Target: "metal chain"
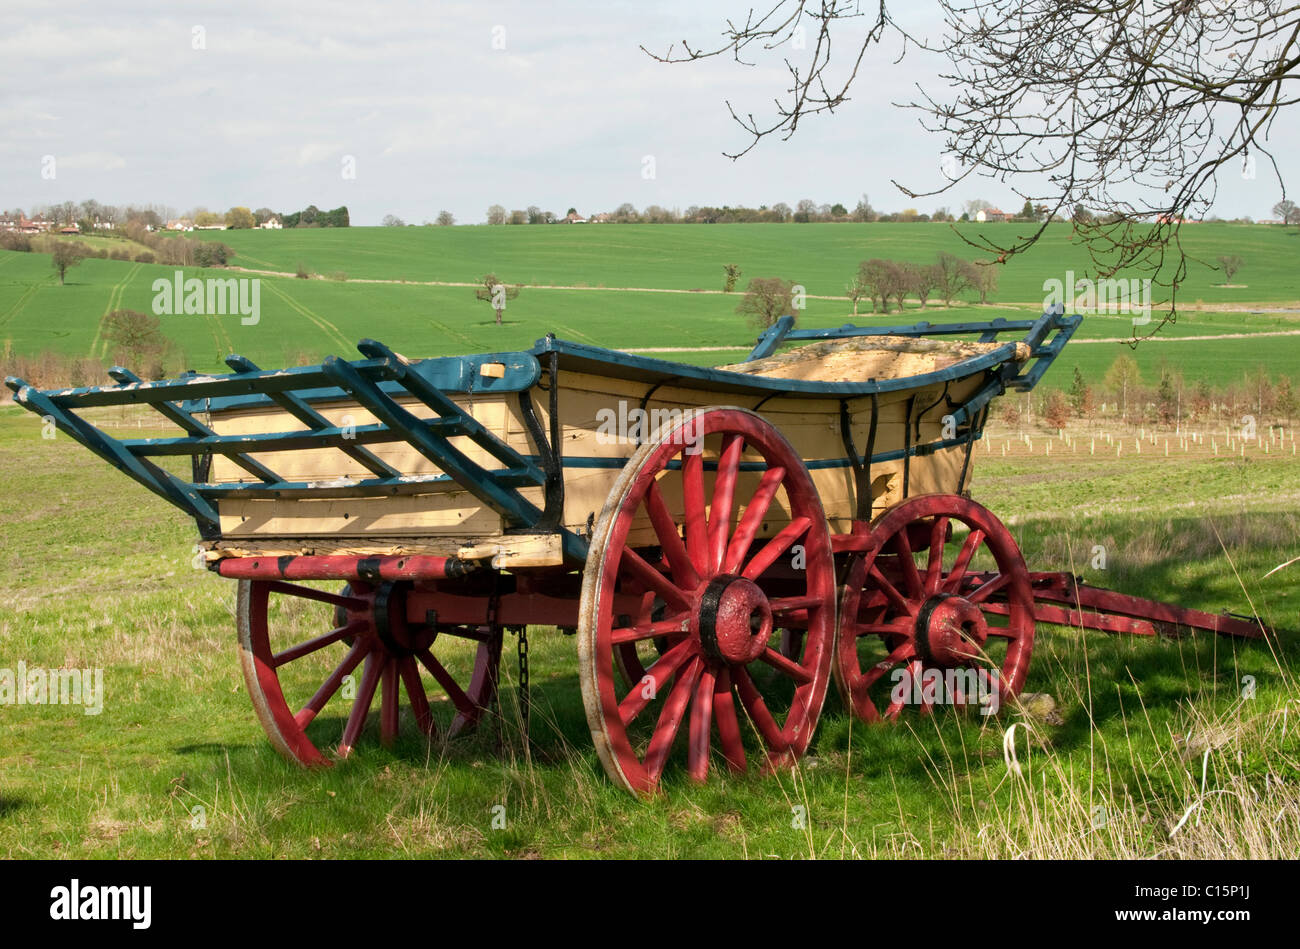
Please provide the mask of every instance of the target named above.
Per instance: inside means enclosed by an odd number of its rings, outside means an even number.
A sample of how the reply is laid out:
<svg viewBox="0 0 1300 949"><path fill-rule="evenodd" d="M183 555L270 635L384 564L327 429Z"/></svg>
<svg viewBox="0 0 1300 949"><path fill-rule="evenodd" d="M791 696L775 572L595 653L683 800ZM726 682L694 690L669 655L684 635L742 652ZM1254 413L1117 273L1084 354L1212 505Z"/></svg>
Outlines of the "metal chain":
<svg viewBox="0 0 1300 949"><path fill-rule="evenodd" d="M519 626L517 630L517 645L519 670L518 699L521 718L522 730L525 742L529 741L530 700L529 695L529 647L526 626Z"/></svg>

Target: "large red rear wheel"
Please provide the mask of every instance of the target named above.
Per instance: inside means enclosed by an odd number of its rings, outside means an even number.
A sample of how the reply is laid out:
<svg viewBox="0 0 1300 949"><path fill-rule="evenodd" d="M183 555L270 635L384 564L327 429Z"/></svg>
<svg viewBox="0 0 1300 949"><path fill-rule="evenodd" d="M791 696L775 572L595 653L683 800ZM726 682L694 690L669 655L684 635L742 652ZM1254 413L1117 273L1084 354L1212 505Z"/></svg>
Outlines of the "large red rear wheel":
<svg viewBox="0 0 1300 949"><path fill-rule="evenodd" d="M287 758L305 766L326 766L351 753L362 734L373 705L378 701L380 739L386 746L397 738L403 710L408 706L414 727L430 739L440 734L439 718L449 738L475 725L495 699L502 630L487 628L444 630L407 623L403 602L410 583L354 584L337 593L294 582L240 580L237 595L237 621L242 669L254 709L274 748Z"/></svg>
<svg viewBox="0 0 1300 949"><path fill-rule="evenodd" d="M834 675L842 695L857 716L870 722L896 719L906 706L916 706L922 714L932 713L936 705L979 706L989 714L1021 690L1027 675L1034 637L1033 597L1027 569L1014 538L990 511L969 499L954 495L927 495L910 498L886 512L871 527L872 547L851 560L840 605L840 627Z"/></svg>
<svg viewBox="0 0 1300 949"><path fill-rule="evenodd" d="M594 531L584 579L579 619L580 676L588 721L601 762L612 779L638 795L655 793L676 748L691 779L704 781L717 754L733 771L744 771L754 755L768 769L790 766L806 750L815 730L829 680L835 630L835 576L828 529L818 496L805 466L784 437L758 415L738 408L714 408L687 415L679 424L637 450L615 484ZM786 656L772 632L792 627L803 632L794 654ZM628 542L634 530L640 532L640 543Z"/></svg>

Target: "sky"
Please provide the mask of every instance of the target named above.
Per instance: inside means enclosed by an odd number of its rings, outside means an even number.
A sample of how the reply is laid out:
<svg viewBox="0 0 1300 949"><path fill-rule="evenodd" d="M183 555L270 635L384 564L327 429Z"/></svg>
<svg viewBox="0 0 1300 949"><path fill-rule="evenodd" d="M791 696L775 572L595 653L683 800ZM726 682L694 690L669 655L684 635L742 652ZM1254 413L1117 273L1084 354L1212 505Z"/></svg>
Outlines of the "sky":
<svg viewBox="0 0 1300 949"><path fill-rule="evenodd" d="M741 2L401 2L289 2L155 3L66 0L57 4L6 4L0 18L0 209L91 199L107 204L161 204L177 209L348 207L353 225L376 225L388 213L417 224L449 209L460 223L482 223L489 205L590 214L619 206L766 205L803 199L852 207L864 193L878 210L951 208L977 198L1012 211L1023 203L1006 183L970 178L948 194L913 202L896 189L893 178L920 192L942 185L942 139L922 129L916 113L892 105L938 83L939 61L912 51L897 64L891 48L870 58L860 74L851 101L833 115L811 118L789 142L770 138L738 161L723 156L748 144L725 104L766 117L788 80L778 58L743 67L726 57L685 65L658 64L639 48L661 51L684 39L701 46L717 40L728 16L742 18L750 7ZM1224 174L1212 214L1264 218L1283 192L1262 162L1254 178ZM912 31L932 36L943 27L932 5L914 1L899 16ZM1300 150L1300 132L1281 122L1270 142L1286 176Z"/></svg>

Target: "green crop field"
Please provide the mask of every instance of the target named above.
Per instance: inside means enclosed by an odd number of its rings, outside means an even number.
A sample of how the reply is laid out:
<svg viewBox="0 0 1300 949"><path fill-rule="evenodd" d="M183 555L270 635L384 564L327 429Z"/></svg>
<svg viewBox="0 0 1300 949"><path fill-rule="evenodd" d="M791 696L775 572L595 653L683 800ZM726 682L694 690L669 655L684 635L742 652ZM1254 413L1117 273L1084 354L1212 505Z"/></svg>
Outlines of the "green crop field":
<svg viewBox="0 0 1300 949"><path fill-rule="evenodd" d="M237 315L164 315L162 331L180 347L185 365L201 371L221 368L224 356L233 351L268 366L351 352L356 340L372 336L409 355L438 355L525 348L547 333L613 348L629 348L699 364L720 364L740 359L755 333L734 311L740 294L720 294L722 263L739 262L748 277L779 276L802 282L810 296L802 325L837 325L847 320L885 326L925 319L1024 318L1042 309L1043 283L1087 264L1068 243L1068 227L1053 228L1031 253L1005 266L994 304L919 307L914 301L903 314L853 316L842 289L861 259L875 255L925 261L941 250L972 256L947 225L690 225L312 229L306 230L205 232L235 248L235 266L291 273L302 263L313 274L345 275L347 280L260 277L259 322L245 326ZM1195 262L1182 291L1182 315L1135 354L1144 374L1153 379L1163 364L1220 385L1264 363L1274 370L1300 364L1300 278L1295 231L1272 227L1210 224L1185 229L1188 250L1210 261L1220 253L1238 253L1246 260L1233 288L1216 287L1219 274ZM122 307L150 312L156 279L172 279L176 267L91 259L72 269L61 287L45 255L0 252L0 346L19 356L50 352L108 359L98 322L105 312ZM1061 366L1099 379L1135 330L1128 316L1089 315ZM435 282L472 283L489 271L527 288L509 305L503 327L469 287L429 285ZM186 277L230 277L232 273L188 268ZM1044 384L1063 385L1070 375L1057 369ZM1259 338L1188 339L1263 333ZM1011 234L1018 224L984 225Z"/></svg>
<svg viewBox="0 0 1300 949"><path fill-rule="evenodd" d="M593 751L578 684L576 642L552 629L532 628L532 744L520 736L512 639L507 639L500 707L476 733L450 742L417 740L404 710L404 738L383 749L374 715L353 759L327 771L302 771L277 757L258 726L239 669L234 633L234 585L192 565L194 527L174 510L20 408L0 405L0 626L0 666L103 669L102 712L72 706L0 704L0 856L11 857L774 857L1293 857L1300 846L1299 564L1300 512L1300 473L1291 423L1250 442L1201 442L1093 419L1071 419L1064 432L996 426L976 451L972 495L1008 522L1032 569L1069 570L1096 584L1210 611L1257 615L1280 635L1253 643L1206 635L1145 639L1040 625L1026 691L1054 695L1063 723L1047 723L1016 706L988 721L946 710L929 719L907 713L896 726L868 726L846 715L833 689L809 753L795 772L771 777L717 775L695 787L675 763L659 799L639 803L612 786ZM885 224L482 227L220 232L202 236L232 245L235 266L290 274L300 266L336 279L259 275L260 319L245 326L238 316L162 315L162 327L192 369L213 370L233 351L269 368L352 352L357 339L373 337L412 357L525 348L545 334L709 365L740 360L755 334L734 311L740 294L721 295L722 266L802 282L810 295L802 326L834 326L854 317L842 289L863 257L927 260L941 249L973 257L946 226ZM1204 302L1133 351L1147 386L1168 366L1189 382L1232 383L1261 365L1276 378L1300 367L1300 275L1294 230L1201 224L1184 230L1187 249L1208 259L1231 252L1246 260L1231 289L1195 264L1182 293L1184 305ZM173 278L172 266L86 259L59 283L46 254L0 252L0 351L10 363L49 353L108 360L99 320L112 309L152 310L154 280ZM933 306L855 319L872 326L1035 315L1047 280L1085 267L1059 227L1040 246L1006 267L994 305ZM1098 382L1134 329L1127 316L1090 316L1043 385L1068 387L1074 366ZM499 327L468 286L489 271L525 287ZM138 435L162 434L141 411L100 410L93 420ZM187 278L252 277L235 271L185 269ZM318 727L340 731L337 712Z"/></svg>

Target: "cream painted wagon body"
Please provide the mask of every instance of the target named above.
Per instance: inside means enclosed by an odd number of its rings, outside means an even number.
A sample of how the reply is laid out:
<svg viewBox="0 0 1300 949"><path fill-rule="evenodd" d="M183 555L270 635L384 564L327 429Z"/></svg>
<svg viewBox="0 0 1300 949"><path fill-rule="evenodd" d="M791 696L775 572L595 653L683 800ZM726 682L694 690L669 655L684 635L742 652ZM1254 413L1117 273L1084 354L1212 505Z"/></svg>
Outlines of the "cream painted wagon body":
<svg viewBox="0 0 1300 949"><path fill-rule="evenodd" d="M637 793L652 793L675 760L696 780L720 763L732 769L787 766L807 749L832 676L855 713L869 720L892 719L912 701L898 687L934 670L964 675L955 703L995 707L1024 683L1035 627L1034 584L1008 531L967 495L974 445L996 395L1035 384L1080 323L1057 308L1036 320L795 331L788 316L764 334L746 362L706 369L546 337L528 351L412 360L370 340L359 344L364 359L268 372L232 355L229 374L146 382L115 368L116 386L44 392L8 379L17 401L195 518L209 568L238 581L237 618L243 668L257 714L276 749L297 762L319 766L352 753L378 700L379 737L397 741L405 718L425 737L462 732L495 708L503 632L545 626L577 634L583 698L596 749L611 778ZM87 407L148 404L180 429L174 437L115 440L77 414ZM188 478L152 459L188 456Z"/></svg>

